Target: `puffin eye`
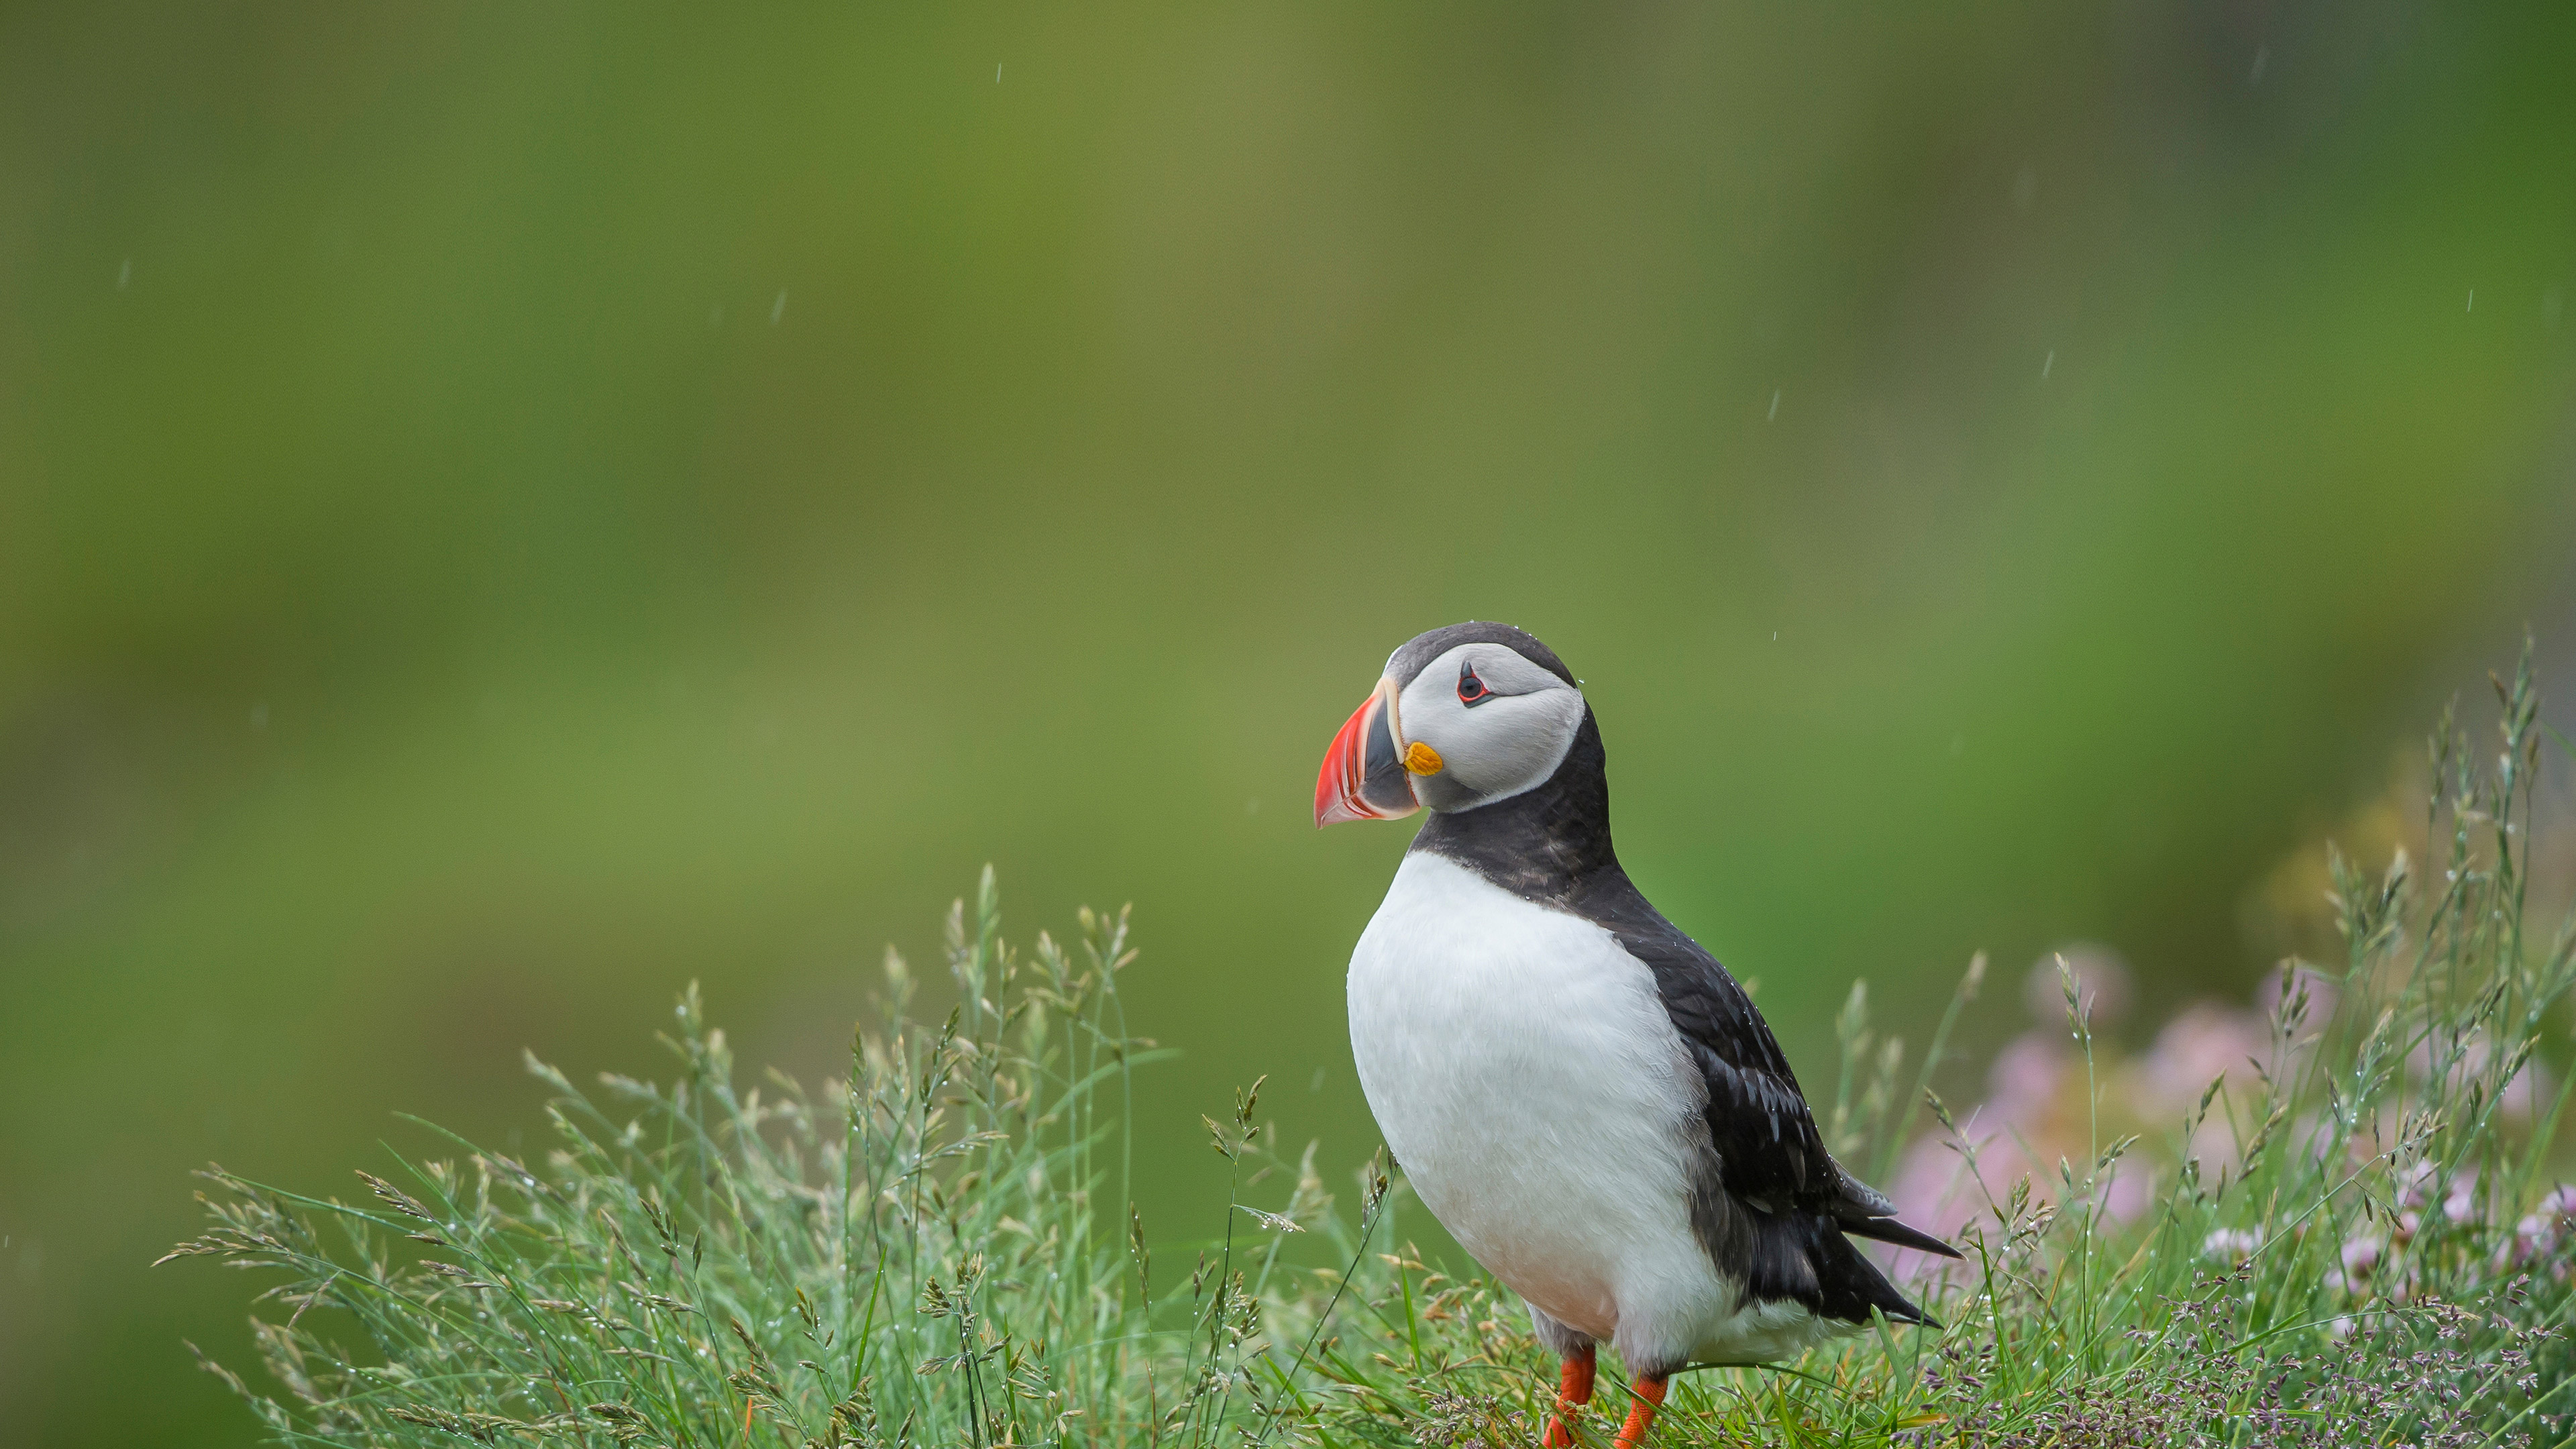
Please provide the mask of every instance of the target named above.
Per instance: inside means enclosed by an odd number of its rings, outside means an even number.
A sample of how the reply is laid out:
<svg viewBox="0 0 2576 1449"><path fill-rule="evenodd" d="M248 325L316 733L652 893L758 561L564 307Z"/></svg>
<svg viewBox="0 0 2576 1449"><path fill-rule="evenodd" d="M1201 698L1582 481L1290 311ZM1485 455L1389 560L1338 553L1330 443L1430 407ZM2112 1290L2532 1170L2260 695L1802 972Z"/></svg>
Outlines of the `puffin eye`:
<svg viewBox="0 0 2576 1449"><path fill-rule="evenodd" d="M1457 696L1462 705L1471 708L1488 700L1494 696L1474 670L1471 663L1462 661L1460 676L1457 687Z"/></svg>

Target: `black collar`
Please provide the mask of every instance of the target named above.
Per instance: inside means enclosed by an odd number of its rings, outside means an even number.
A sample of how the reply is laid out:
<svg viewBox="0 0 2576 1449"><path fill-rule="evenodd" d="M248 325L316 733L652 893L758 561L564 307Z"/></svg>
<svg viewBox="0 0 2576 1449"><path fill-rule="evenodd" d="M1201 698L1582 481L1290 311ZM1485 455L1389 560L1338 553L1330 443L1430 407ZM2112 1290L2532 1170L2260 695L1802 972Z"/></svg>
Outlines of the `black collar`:
<svg viewBox="0 0 2576 1449"><path fill-rule="evenodd" d="M1547 782L1521 794L1465 811L1435 814L1418 832L1410 849L1439 854L1474 870L1497 886L1527 900L1597 919L1584 905L1604 885L1628 887L1611 840L1605 754L1593 714L1588 707L1567 755Z"/></svg>

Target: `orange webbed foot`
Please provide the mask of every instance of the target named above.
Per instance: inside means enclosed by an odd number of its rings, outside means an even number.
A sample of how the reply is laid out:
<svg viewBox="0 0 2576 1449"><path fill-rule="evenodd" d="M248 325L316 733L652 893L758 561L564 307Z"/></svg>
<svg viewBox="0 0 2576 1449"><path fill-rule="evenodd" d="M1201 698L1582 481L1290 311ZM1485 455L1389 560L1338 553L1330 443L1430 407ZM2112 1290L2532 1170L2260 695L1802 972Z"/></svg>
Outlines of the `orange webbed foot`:
<svg viewBox="0 0 2576 1449"><path fill-rule="evenodd" d="M1569 1355L1563 1360L1556 1414L1545 1433L1543 1443L1546 1449L1572 1449L1575 1444L1572 1422L1578 1411L1590 1403L1594 1393L1596 1374L1596 1354L1594 1348L1588 1345L1577 1355Z"/></svg>
<svg viewBox="0 0 2576 1449"><path fill-rule="evenodd" d="M1664 1402L1668 1389L1668 1379L1640 1377L1631 1385L1635 1401L1616 1439L1617 1449L1638 1449L1654 1420L1658 1407Z"/></svg>

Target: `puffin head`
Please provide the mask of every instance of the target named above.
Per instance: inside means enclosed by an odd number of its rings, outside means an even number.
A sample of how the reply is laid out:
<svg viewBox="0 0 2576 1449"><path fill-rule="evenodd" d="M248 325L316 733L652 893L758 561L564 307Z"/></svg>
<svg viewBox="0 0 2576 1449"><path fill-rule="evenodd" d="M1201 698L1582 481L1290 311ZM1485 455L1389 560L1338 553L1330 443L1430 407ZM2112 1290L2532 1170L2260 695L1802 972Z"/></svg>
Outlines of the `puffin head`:
<svg viewBox="0 0 2576 1449"><path fill-rule="evenodd" d="M1345 821L1400 818L1422 808L1450 814L1516 796L1547 782L1564 760L1586 716L1587 704L1572 674L1552 650L1532 636L1512 626L1471 621L1423 633L1394 651L1376 688L1338 732L1323 762L1316 787L1317 826Z"/></svg>

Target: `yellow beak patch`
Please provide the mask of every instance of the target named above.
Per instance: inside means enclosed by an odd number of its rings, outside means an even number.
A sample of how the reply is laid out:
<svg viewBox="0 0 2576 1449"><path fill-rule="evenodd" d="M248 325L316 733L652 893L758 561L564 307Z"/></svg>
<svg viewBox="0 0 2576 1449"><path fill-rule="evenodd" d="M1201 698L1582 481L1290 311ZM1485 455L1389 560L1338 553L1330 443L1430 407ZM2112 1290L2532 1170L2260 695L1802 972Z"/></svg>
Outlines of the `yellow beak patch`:
<svg viewBox="0 0 2576 1449"><path fill-rule="evenodd" d="M1416 740L1407 746L1402 759L1403 766L1412 774L1425 776L1437 774L1443 767L1443 760L1437 751L1425 743Z"/></svg>

